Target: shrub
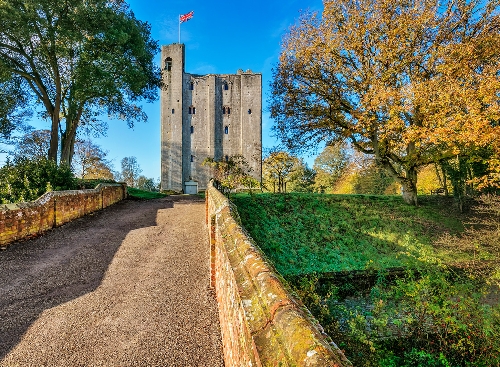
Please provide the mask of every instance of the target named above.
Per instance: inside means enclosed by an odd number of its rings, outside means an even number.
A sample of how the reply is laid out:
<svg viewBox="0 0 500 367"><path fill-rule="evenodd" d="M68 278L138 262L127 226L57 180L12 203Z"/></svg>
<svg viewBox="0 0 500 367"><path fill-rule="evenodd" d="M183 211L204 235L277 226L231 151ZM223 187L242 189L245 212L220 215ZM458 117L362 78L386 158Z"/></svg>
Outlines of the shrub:
<svg viewBox="0 0 500 367"><path fill-rule="evenodd" d="M336 297L334 292L330 292L325 296L319 297L317 291L320 286L316 279L311 282L300 281L295 284L298 294L339 347L345 350L346 355L355 366L414 367L485 366L497 366L500 359L500 305L492 306L484 303L484 299L488 296L489 288L476 281L466 278L457 280L457 275L446 270L428 269L427 273L422 273L417 277L413 274L409 273L407 278L398 280L392 285L384 281L373 287L370 294L344 298Z"/></svg>
<svg viewBox="0 0 500 367"><path fill-rule="evenodd" d="M388 355L380 360L379 365L385 367L451 367L445 356L442 353L438 356L433 355L424 351L413 348L408 352L404 353L404 357L399 357L389 352Z"/></svg>
<svg viewBox="0 0 500 367"><path fill-rule="evenodd" d="M1 203L10 203L27 201L31 201L36 199L48 191L70 190L76 188L76 181L69 167L65 166L59 166L53 161L45 158L31 159L19 157L12 162L7 161L5 165L0 168L0 199Z"/></svg>

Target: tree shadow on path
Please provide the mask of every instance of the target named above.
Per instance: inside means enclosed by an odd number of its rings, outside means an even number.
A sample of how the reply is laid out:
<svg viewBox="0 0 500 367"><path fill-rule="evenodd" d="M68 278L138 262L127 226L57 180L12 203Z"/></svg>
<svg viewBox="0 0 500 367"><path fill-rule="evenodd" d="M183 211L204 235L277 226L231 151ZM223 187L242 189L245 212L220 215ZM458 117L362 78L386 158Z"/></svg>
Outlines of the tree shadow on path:
<svg viewBox="0 0 500 367"><path fill-rule="evenodd" d="M94 291L100 284L115 254L129 232L141 228L155 226L158 209L173 208L174 200L168 198L146 201L137 201L125 200L103 210L79 219L53 230L38 238L12 244L7 250L0 252L0 364L3 359L20 341L23 335L37 319L43 311L60 305Z"/></svg>

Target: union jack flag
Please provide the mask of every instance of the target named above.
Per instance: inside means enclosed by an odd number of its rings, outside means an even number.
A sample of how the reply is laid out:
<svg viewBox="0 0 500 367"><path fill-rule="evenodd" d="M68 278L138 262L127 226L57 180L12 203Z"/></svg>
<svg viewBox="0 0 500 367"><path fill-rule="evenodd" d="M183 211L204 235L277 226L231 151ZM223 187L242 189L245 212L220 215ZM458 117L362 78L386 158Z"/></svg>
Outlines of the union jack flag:
<svg viewBox="0 0 500 367"><path fill-rule="evenodd" d="M180 23L181 23L185 22L189 20L193 17L194 13L194 11L190 11L189 13L182 15L180 15L179 20L180 18Z"/></svg>

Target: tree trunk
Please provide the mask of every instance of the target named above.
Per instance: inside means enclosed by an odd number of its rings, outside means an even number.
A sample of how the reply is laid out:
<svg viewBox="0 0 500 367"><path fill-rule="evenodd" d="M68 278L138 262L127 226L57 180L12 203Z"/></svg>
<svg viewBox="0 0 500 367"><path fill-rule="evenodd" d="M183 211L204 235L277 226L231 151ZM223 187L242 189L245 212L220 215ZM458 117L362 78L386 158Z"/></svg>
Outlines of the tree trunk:
<svg viewBox="0 0 500 367"><path fill-rule="evenodd" d="M402 183L402 196L404 201L408 204L418 206L417 195L417 169L413 167L406 170L406 178L402 180L401 185Z"/></svg>
<svg viewBox="0 0 500 367"><path fill-rule="evenodd" d="M416 206L418 202L417 201L417 193L415 189L411 188L411 187L408 182L406 182L402 184L403 191L402 189L402 196L405 203Z"/></svg>
<svg viewBox="0 0 500 367"><path fill-rule="evenodd" d="M448 196L449 194L447 184L447 180L446 171L445 173L444 168L442 168L443 178L443 187L445 192L445 196Z"/></svg>
<svg viewBox="0 0 500 367"><path fill-rule="evenodd" d="M443 179L441 177L441 175L439 171L439 167L437 163L434 163L435 172L439 182L440 186L444 188L445 184L444 186Z"/></svg>
<svg viewBox="0 0 500 367"><path fill-rule="evenodd" d="M60 164L65 164L71 166L74 149L74 145L76 136L76 132L78 123L77 122L73 122L66 125L66 130L63 136L61 141L62 145L61 154Z"/></svg>
<svg viewBox="0 0 500 367"><path fill-rule="evenodd" d="M51 134L50 143L48 154L48 159L57 162L57 157L59 142L58 130L59 128L59 119L58 114L52 114Z"/></svg>

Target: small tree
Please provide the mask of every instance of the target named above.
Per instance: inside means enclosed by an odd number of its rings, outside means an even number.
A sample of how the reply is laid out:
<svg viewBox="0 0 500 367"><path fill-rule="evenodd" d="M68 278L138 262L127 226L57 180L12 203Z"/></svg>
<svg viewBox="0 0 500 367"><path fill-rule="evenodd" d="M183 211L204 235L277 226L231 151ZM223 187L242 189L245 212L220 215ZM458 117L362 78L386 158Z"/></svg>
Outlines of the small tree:
<svg viewBox="0 0 500 367"><path fill-rule="evenodd" d="M273 192L279 191L277 193L286 192L286 185L292 178L293 173L297 170L300 164L300 160L296 157L284 151L271 151L269 155L263 160L263 176L266 185L269 190L271 185L272 185Z"/></svg>
<svg viewBox="0 0 500 367"><path fill-rule="evenodd" d="M73 167L77 176L83 179L108 179L110 180L114 178L112 171L110 162L106 158L107 152L102 150L101 147L94 143L89 138L84 140L77 140L75 144L75 154L73 162Z"/></svg>
<svg viewBox="0 0 500 367"><path fill-rule="evenodd" d="M136 187L138 183L139 176L142 171L137 161L136 157L130 156L132 157L126 157L122 159L121 164L121 180L127 183L128 187Z"/></svg>
<svg viewBox="0 0 500 367"><path fill-rule="evenodd" d="M366 165L362 170L357 171L353 180L353 193L360 194L382 195L385 194L394 194L398 192L390 192L395 189L394 185L395 181L384 168L377 165L375 161L369 160Z"/></svg>
<svg viewBox="0 0 500 367"><path fill-rule="evenodd" d="M327 145L322 152L318 155L314 161L313 169L314 169L316 173L314 187L316 192L330 192L334 187L336 182L343 176L350 161L350 156L348 153L347 144L338 143L333 145Z"/></svg>
<svg viewBox="0 0 500 367"><path fill-rule="evenodd" d="M158 192L159 190L159 182L154 182L156 181L152 178L147 178L146 176L142 175L138 177L137 184L137 188L138 188L142 190L154 192Z"/></svg>
<svg viewBox="0 0 500 367"><path fill-rule="evenodd" d="M46 158L48 149L50 145L50 130L33 130L26 133L22 136L16 139L13 154L14 157L25 158L32 160Z"/></svg>
<svg viewBox="0 0 500 367"><path fill-rule="evenodd" d="M235 155L231 156L228 156L226 160L219 161L209 157L203 161L202 165L206 165L211 167L215 186L226 195L229 197L232 192L239 187L244 186L252 188L255 187L255 183L250 174L252 170L245 158L241 155Z"/></svg>
<svg viewBox="0 0 500 367"><path fill-rule="evenodd" d="M316 176L316 170L312 169L305 163L303 159L299 159L296 165L294 170L290 176L290 180L288 182L287 188L289 191L300 192L314 192L314 184Z"/></svg>

